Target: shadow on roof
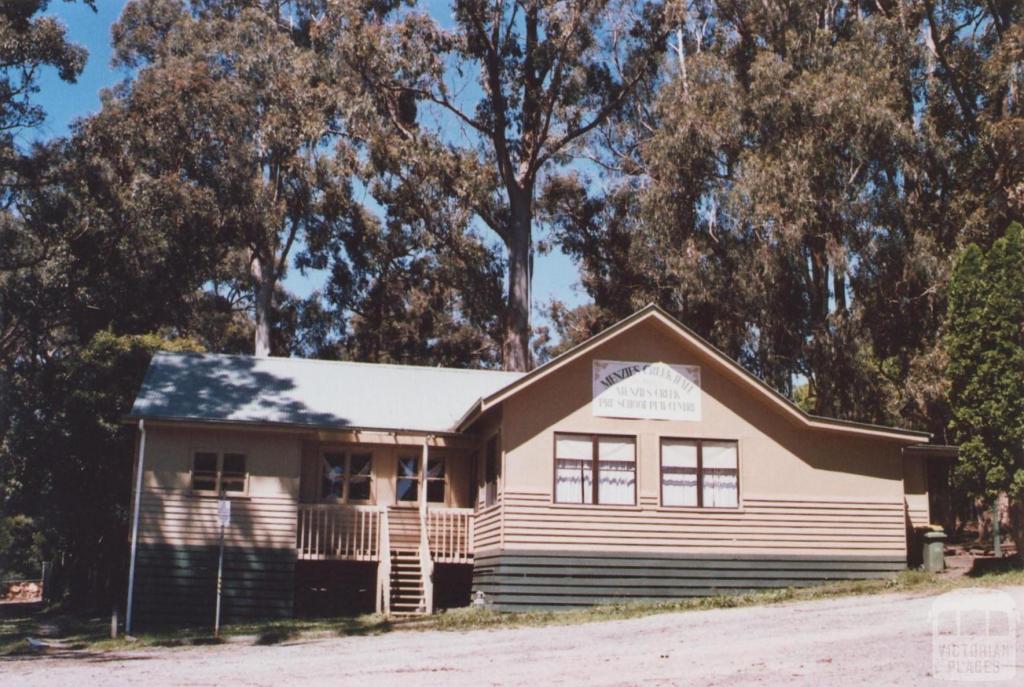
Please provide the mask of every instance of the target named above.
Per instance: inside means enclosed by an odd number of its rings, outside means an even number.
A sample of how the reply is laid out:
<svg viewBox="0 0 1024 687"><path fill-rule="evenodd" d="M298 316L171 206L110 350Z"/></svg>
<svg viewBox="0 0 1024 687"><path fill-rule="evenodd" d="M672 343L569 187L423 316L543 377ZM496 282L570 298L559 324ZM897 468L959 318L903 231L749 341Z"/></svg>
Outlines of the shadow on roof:
<svg viewBox="0 0 1024 687"><path fill-rule="evenodd" d="M209 356L201 354L173 354L154 357L132 411L131 416L296 424L302 425L351 426L347 418L307 406L292 393L297 388L294 380L258 368L261 359L236 356Z"/></svg>

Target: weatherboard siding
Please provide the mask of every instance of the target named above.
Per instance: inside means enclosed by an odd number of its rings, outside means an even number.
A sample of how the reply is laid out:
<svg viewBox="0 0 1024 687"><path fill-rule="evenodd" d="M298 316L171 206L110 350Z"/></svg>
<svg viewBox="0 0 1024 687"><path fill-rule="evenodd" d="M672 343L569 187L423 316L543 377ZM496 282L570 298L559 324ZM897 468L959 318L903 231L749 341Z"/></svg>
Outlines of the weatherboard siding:
<svg viewBox="0 0 1024 687"><path fill-rule="evenodd" d="M235 622L264 617L287 617L292 615L300 455L300 442L295 436L255 432L189 430L157 427L147 429L143 490L140 506L139 550L137 555L136 616L139 628L209 621L216 587L216 568L220 531L217 521L217 498L190 492L190 470L193 450L239 451L247 456L248 494L231 498L231 524L225 529L224 621Z"/></svg>
<svg viewBox="0 0 1024 687"><path fill-rule="evenodd" d="M495 505L480 510L474 515L473 533L474 552L481 552L501 547L502 509L501 497Z"/></svg>
<svg viewBox="0 0 1024 687"><path fill-rule="evenodd" d="M723 371L722 362L691 349L659 323L649 322L623 333L506 400L502 408L502 441L506 456L500 534L483 540L503 550L547 550L675 554L716 553L776 553L807 555L828 552L903 558L906 554L906 514L902 446L898 441L802 427L764 399L754 396ZM594 417L591 408L592 361L598 359L701 366L702 408L700 421L664 421ZM559 432L634 436L637 448L637 500L632 506L573 505L553 503L555 434ZM736 440L739 454L739 507L734 509L673 508L661 506L660 445L664 438ZM485 550L477 534L478 553Z"/></svg>
<svg viewBox="0 0 1024 687"><path fill-rule="evenodd" d="M484 594L487 602L498 610L558 609L596 604L667 600L805 586L840 580L889 578L905 566L905 561L899 556L835 554L796 555L777 552L766 554L688 554L584 552L554 549L550 550L504 550L478 555L474 562L473 590Z"/></svg>
<svg viewBox="0 0 1024 687"><path fill-rule="evenodd" d="M906 544L903 504L898 501L808 500L747 497L740 509L663 508L653 505L636 508L616 507L552 505L548 494L506 493L503 505L504 549L625 552L690 553L696 552L818 554L828 552L904 557Z"/></svg>
<svg viewBox="0 0 1024 687"><path fill-rule="evenodd" d="M926 470L927 464L927 458L914 455L908 455L903 458L905 493L905 501L908 523L911 528L923 528L929 526L931 522Z"/></svg>

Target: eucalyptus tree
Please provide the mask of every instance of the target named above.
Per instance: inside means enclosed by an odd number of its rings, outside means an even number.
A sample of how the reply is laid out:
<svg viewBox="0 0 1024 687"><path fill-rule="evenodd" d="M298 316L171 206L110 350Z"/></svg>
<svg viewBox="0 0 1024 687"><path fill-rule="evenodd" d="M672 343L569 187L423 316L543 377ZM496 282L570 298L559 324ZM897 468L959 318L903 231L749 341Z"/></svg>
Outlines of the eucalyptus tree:
<svg viewBox="0 0 1024 687"><path fill-rule="evenodd" d="M656 71L664 46L663 6L655 0L570 0L564 3L545 0L458 0L451 5L452 23L445 25L419 8L398 3L368 3L353 0L328 4L315 44L334 58L335 78L351 85L343 89L351 129L358 132L371 156L396 157L418 174L426 175L501 240L507 257L502 356L505 369L525 370L531 366L530 338L531 282L537 213L536 193L546 174L579 161L597 128L625 105L637 86Z"/></svg>
<svg viewBox="0 0 1024 687"><path fill-rule="evenodd" d="M808 407L818 413L908 423L944 433L948 416L940 334L951 257L969 236L987 242L988 231L1020 216L1020 165L1021 5L1013 2L741 3L722 0L686 3L673 38L676 66L666 83L609 127L603 192L597 193L581 174L549 184L550 212L562 243L584 266L583 282L599 307L565 315L567 324L585 331L651 299L662 303L778 389L789 394L804 384Z"/></svg>
<svg viewBox="0 0 1024 687"><path fill-rule="evenodd" d="M246 301L254 319L254 353L267 356L271 351L272 313L281 282L302 242L316 241L315 235L336 231L354 209L346 169L330 151L335 127L331 93L318 78L315 54L309 50L309 3L136 0L128 4L113 31L116 63L132 70L130 78L108 94L101 118L114 113L128 123L124 145L135 164L135 183L165 185L199 202L190 232L201 226L199 241L222 245L224 258L240 252L242 260L230 259L225 265L244 266L246 274L221 275L248 286ZM154 208L156 218L165 208Z"/></svg>
<svg viewBox="0 0 1024 687"><path fill-rule="evenodd" d="M44 69L53 68L62 81L74 83L84 66L87 54L84 48L68 40L65 26L53 16L45 14L49 4L48 0L27 0L4 3L0 8L0 359L13 355L26 336L31 336L29 318L12 307L18 299L12 283L28 278L25 272L44 259L51 236L34 233L26 224L23 206L24 192L38 181L40 165L22 143L45 118L45 112L33 98L39 90L39 76Z"/></svg>

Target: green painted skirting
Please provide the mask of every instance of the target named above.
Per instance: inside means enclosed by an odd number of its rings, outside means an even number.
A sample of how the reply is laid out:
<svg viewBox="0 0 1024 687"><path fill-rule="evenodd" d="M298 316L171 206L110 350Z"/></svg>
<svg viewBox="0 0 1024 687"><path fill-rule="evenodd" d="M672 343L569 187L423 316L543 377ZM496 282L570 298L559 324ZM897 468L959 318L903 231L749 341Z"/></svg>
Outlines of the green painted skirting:
<svg viewBox="0 0 1024 687"><path fill-rule="evenodd" d="M138 552L135 607L135 625L141 629L180 625L212 624L215 606L218 547L211 546L140 545ZM267 618L285 618L293 615L295 552L291 549L225 548L222 602L222 617L225 624Z"/></svg>
<svg viewBox="0 0 1024 687"><path fill-rule="evenodd" d="M696 555L659 554L638 556L618 553L611 554L547 551L496 551L477 555L474 565L473 590L484 592L487 601L500 610L520 610L540 608L565 608L626 601L661 600L804 586L840 580L889 578L907 566L904 557L850 556L739 555L722 554Z"/></svg>

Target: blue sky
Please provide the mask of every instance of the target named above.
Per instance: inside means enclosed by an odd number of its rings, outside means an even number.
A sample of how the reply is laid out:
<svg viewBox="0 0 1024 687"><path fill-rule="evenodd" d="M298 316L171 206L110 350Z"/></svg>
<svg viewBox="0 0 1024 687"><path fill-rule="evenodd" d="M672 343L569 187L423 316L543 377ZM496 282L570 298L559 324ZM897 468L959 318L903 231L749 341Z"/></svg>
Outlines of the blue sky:
<svg viewBox="0 0 1024 687"><path fill-rule="evenodd" d="M79 3L52 2L47 12L61 18L67 24L69 37L89 50L89 58L83 73L75 84L64 84L51 69L43 74L36 100L47 112L46 122L38 129L28 134L25 138L48 138L66 134L69 126L75 119L96 112L99 108L99 93L101 89L111 86L124 76L120 71L110 66L110 27L116 21L126 0L96 0L97 12ZM589 300L578 286L578 273L575 263L556 248L547 255L536 255L533 288L533 298L535 307L555 298L572 306ZM306 296L322 284L323 276L319 274L300 275L294 269L286 281L287 287L300 296ZM438 2L430 2L439 12L447 12L447 6L442 10Z"/></svg>

